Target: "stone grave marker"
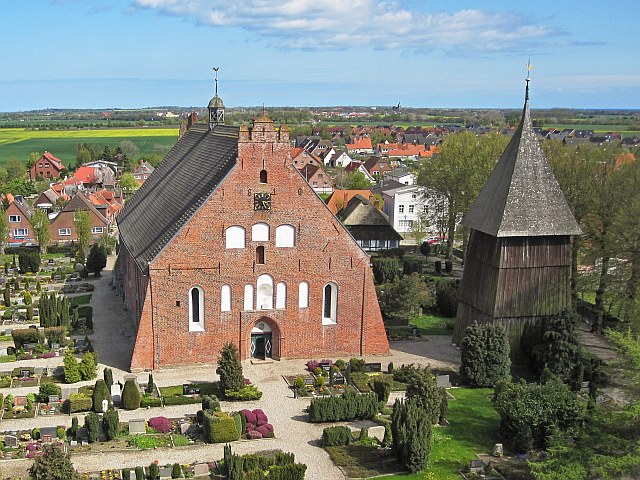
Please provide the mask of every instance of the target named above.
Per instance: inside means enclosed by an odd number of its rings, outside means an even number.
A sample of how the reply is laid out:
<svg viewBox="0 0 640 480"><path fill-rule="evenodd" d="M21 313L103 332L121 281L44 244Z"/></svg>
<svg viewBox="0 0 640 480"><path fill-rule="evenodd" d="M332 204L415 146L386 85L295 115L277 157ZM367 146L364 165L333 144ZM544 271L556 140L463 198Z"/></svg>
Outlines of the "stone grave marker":
<svg viewBox="0 0 640 480"><path fill-rule="evenodd" d="M180 431L182 435L191 435L196 433L196 425L195 425L191 423L185 422L180 424Z"/></svg>
<svg viewBox="0 0 640 480"><path fill-rule="evenodd" d="M380 425L376 426L369 427L368 432L368 436L371 438L375 438L379 441L382 442L385 432L385 427Z"/></svg>
<svg viewBox="0 0 640 480"><path fill-rule="evenodd" d="M102 402L101 409L102 407L102 412L105 413L108 409L109 405L109 401L107 399L103 399Z"/></svg>
<svg viewBox="0 0 640 480"><path fill-rule="evenodd" d="M474 459L470 461L470 468L471 472L476 473L478 474L482 472L484 468L484 464L482 460L478 459Z"/></svg>
<svg viewBox="0 0 640 480"><path fill-rule="evenodd" d="M0 354L1 356L5 356L8 355L7 350L7 348L0 348Z"/></svg>
<svg viewBox="0 0 640 480"><path fill-rule="evenodd" d="M7 329L4 331L4 335L10 336L11 334L12 336L13 329Z"/></svg>
<svg viewBox="0 0 640 480"><path fill-rule="evenodd" d="M52 343L51 346L51 350L59 350L60 348L60 344L58 343Z"/></svg>
<svg viewBox="0 0 640 480"><path fill-rule="evenodd" d="M145 420L143 419L133 419L128 421L129 429L129 433L132 434L145 434L146 432Z"/></svg>
<svg viewBox="0 0 640 480"><path fill-rule="evenodd" d="M345 377L340 373L336 373L334 376L333 380L333 384L336 385L344 385L345 383Z"/></svg>
<svg viewBox="0 0 640 480"><path fill-rule="evenodd" d="M70 443L70 447L77 447L78 443L76 440L71 440Z"/></svg>
<svg viewBox="0 0 640 480"><path fill-rule="evenodd" d="M53 442L52 441L57 438L57 428L55 427L41 427L40 430L40 437L43 443Z"/></svg>
<svg viewBox="0 0 640 480"><path fill-rule="evenodd" d="M31 371L28 369L21 369L19 374L19 378L30 378L31 374Z"/></svg>
<svg viewBox="0 0 640 480"><path fill-rule="evenodd" d="M436 376L437 386L447 388L451 387L450 381L450 377L447 373L447 375L438 375Z"/></svg>
<svg viewBox="0 0 640 480"><path fill-rule="evenodd" d="M381 363L365 363L365 372L368 373L380 372L382 371L382 367Z"/></svg>
<svg viewBox="0 0 640 480"><path fill-rule="evenodd" d="M119 403L121 400L121 393L120 386L116 383L111 386L110 392L112 399L113 403Z"/></svg>
<svg viewBox="0 0 640 480"><path fill-rule="evenodd" d="M35 343L25 343L23 346L25 352L31 352L35 349L36 345Z"/></svg>
<svg viewBox="0 0 640 480"><path fill-rule="evenodd" d="M34 374L37 375L42 375L44 372L44 367L40 366L36 366L35 368L34 366Z"/></svg>
<svg viewBox="0 0 640 480"><path fill-rule="evenodd" d="M88 435L87 431L85 427L80 427L76 432L76 440L80 442L81 446L82 445L86 444L83 442L88 442Z"/></svg>
<svg viewBox="0 0 640 480"><path fill-rule="evenodd" d="M49 404L56 403L60 401L60 396L56 395L49 395L48 398L48 402Z"/></svg>
<svg viewBox="0 0 640 480"><path fill-rule="evenodd" d="M209 476L209 468L208 464L204 463L198 463L193 466L194 470L194 476Z"/></svg>
<svg viewBox="0 0 640 480"><path fill-rule="evenodd" d="M6 435L4 439L4 441L5 447L10 448L14 448L18 447L18 439L16 436L12 435Z"/></svg>
<svg viewBox="0 0 640 480"><path fill-rule="evenodd" d="M195 395L200 394L200 388L195 387L189 384L184 384L182 385L183 389L183 395Z"/></svg>
<svg viewBox="0 0 640 480"><path fill-rule="evenodd" d="M63 387L61 390L61 396L62 400L69 400L72 393L73 394L78 393L78 387Z"/></svg>
<svg viewBox="0 0 640 480"><path fill-rule="evenodd" d="M496 443L493 448L492 455L499 458L503 456L504 452L502 443Z"/></svg>
<svg viewBox="0 0 640 480"><path fill-rule="evenodd" d="M171 473L172 473L172 469L168 467L162 467L160 470L160 475L159 473L160 479L161 480L165 480L170 479L172 478Z"/></svg>
<svg viewBox="0 0 640 480"><path fill-rule="evenodd" d="M134 471L133 469L129 471L129 477L127 478L126 479L123 475L123 480L136 480L135 469Z"/></svg>

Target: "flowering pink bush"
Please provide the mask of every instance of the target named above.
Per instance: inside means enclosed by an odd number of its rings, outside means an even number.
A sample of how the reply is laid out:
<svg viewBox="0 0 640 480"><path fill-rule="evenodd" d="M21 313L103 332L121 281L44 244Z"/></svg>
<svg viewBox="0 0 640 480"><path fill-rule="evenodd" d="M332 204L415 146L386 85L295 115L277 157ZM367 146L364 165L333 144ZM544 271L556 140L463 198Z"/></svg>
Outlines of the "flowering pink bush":
<svg viewBox="0 0 640 480"><path fill-rule="evenodd" d="M307 365L308 370L313 373L320 365L320 363L316 360L309 360L306 365Z"/></svg>
<svg viewBox="0 0 640 480"><path fill-rule="evenodd" d="M148 420L148 426L154 429L160 433L168 433L171 429L171 422L165 417L160 416L158 417L154 417Z"/></svg>
<svg viewBox="0 0 640 480"><path fill-rule="evenodd" d="M246 409L241 411L241 412L245 417L246 423L249 424L255 424L257 420L256 415L252 412L249 410L247 410Z"/></svg>
<svg viewBox="0 0 640 480"><path fill-rule="evenodd" d="M272 432L274 431L273 426L269 423L267 423L263 425L267 431Z"/></svg>
<svg viewBox="0 0 640 480"><path fill-rule="evenodd" d="M56 353L54 352L47 352L42 355L42 358L52 358L56 357Z"/></svg>
<svg viewBox="0 0 640 480"><path fill-rule="evenodd" d="M259 431L253 430L249 432L248 431L247 435L249 439L259 439L263 437L261 433Z"/></svg>

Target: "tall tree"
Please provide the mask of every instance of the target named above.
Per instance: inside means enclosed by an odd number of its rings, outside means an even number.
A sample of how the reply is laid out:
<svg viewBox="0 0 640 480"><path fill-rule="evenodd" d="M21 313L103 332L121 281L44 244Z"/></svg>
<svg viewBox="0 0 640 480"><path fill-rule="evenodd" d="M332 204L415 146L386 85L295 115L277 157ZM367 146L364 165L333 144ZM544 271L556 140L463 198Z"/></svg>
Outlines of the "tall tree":
<svg viewBox="0 0 640 480"><path fill-rule="evenodd" d="M94 276L99 277L101 276L101 271L106 267L107 261L107 257L106 253L103 248L98 245L98 243L94 243L89 252L86 263L86 267L89 272L94 274Z"/></svg>
<svg viewBox="0 0 640 480"><path fill-rule="evenodd" d="M0 255L4 255L4 251L10 231L9 225L6 212L4 209L0 209Z"/></svg>
<svg viewBox="0 0 640 480"><path fill-rule="evenodd" d="M76 167L78 167L93 160L93 152L89 146L85 143L86 144L78 144L76 151Z"/></svg>
<svg viewBox="0 0 640 480"><path fill-rule="evenodd" d="M240 362L236 346L232 343L226 343L221 350L216 371L220 378L220 389L222 392L233 391L239 391L244 385L244 380L242 366Z"/></svg>
<svg viewBox="0 0 640 480"><path fill-rule="evenodd" d="M504 148L506 139L496 134L485 135L479 138L470 132L463 132L449 135L442 145L441 152L426 159L420 164L417 170L418 176L417 183L429 190L441 195L446 199L447 219L447 256L451 258L456 231L456 226L460 219L468 210L479 193Z"/></svg>
<svg viewBox="0 0 640 480"><path fill-rule="evenodd" d="M118 184L122 188L123 192L127 194L135 192L140 186L139 184L131 172L125 172L120 179Z"/></svg>
<svg viewBox="0 0 640 480"><path fill-rule="evenodd" d="M75 213L73 222L78 240L78 244L79 243L85 256L87 255L88 246L91 239L91 234L92 226L90 216L88 211L84 210L77 210Z"/></svg>
<svg viewBox="0 0 640 480"><path fill-rule="evenodd" d="M5 167L8 173L8 181L15 180L21 180L26 177L27 171L25 165L19 161L15 159L10 159L5 163Z"/></svg>
<svg viewBox="0 0 640 480"><path fill-rule="evenodd" d="M30 168L37 163L37 162L41 157L42 155L38 152L31 152L29 155L27 162L27 168Z"/></svg>
<svg viewBox="0 0 640 480"><path fill-rule="evenodd" d="M46 254L47 248L50 241L50 226L47 214L42 210L36 209L32 215L30 221L34 229L39 246L39 250L42 255Z"/></svg>

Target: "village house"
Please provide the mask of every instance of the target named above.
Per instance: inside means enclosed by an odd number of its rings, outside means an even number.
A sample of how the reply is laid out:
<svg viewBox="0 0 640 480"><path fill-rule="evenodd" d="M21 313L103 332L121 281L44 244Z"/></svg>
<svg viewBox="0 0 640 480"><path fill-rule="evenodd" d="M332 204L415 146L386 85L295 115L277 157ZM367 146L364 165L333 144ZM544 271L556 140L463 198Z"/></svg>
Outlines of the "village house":
<svg viewBox="0 0 640 480"><path fill-rule="evenodd" d="M316 165L308 164L303 167L298 169L303 177L316 193L323 194L331 193L333 190L333 182L330 176L324 171L322 167Z"/></svg>
<svg viewBox="0 0 640 480"><path fill-rule="evenodd" d="M134 178L137 180L140 185L144 183L154 171L154 167L149 163L143 160L139 166L137 167L133 173Z"/></svg>
<svg viewBox="0 0 640 480"><path fill-rule="evenodd" d="M357 194L351 198L347 204L338 212L337 216L347 228L360 247L369 252L394 248L398 248L403 238L392 226L389 222L387 216L382 212L369 200L361 195Z"/></svg>
<svg viewBox="0 0 640 480"><path fill-rule="evenodd" d="M32 165L28 172L30 180L34 181L38 179L51 179L60 177L61 172L66 169L65 168L61 160L56 157L46 150L43 155Z"/></svg>
<svg viewBox="0 0 640 480"><path fill-rule="evenodd" d="M31 224L30 220L34 210L22 197L17 195L14 197L8 194L6 199L9 203L4 213L8 221L9 232L8 241L9 245L20 245L29 244L35 241L35 232Z"/></svg>
<svg viewBox="0 0 640 480"><path fill-rule="evenodd" d="M93 204L83 193L78 192L67 204L51 221L50 226L50 238L52 243L68 244L79 241L74 224L74 218L77 211L83 210L88 212L91 220L92 228L91 234L94 241L98 239L108 232L109 222L96 208Z"/></svg>
<svg viewBox="0 0 640 480"><path fill-rule="evenodd" d="M224 343L234 342L242 358L329 358L388 353L388 344L372 278L370 259L291 163L288 127L277 128L266 115L254 120L251 126L224 126L224 104L216 94L209 105L209 124L195 124L187 131L144 185L137 191L118 218L120 242L116 281L137 328L131 371L175 365L214 363Z"/></svg>

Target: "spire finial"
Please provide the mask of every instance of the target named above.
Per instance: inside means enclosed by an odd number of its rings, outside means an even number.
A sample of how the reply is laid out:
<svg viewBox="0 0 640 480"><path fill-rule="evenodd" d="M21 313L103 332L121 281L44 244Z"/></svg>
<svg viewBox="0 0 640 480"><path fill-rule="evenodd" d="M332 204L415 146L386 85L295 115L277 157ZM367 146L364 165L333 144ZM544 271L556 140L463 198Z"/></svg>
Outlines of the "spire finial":
<svg viewBox="0 0 640 480"><path fill-rule="evenodd" d="M218 71L220 67L213 67L213 69L215 73L215 94L217 97L218 93Z"/></svg>
<svg viewBox="0 0 640 480"><path fill-rule="evenodd" d="M530 72L533 68L529 60L527 64L527 76L525 80L526 80L526 88L525 101L529 101L529 83L531 79L530 76Z"/></svg>

